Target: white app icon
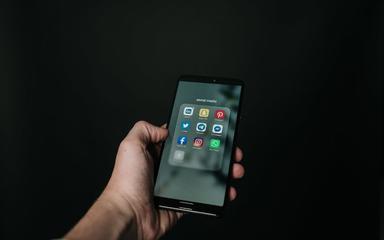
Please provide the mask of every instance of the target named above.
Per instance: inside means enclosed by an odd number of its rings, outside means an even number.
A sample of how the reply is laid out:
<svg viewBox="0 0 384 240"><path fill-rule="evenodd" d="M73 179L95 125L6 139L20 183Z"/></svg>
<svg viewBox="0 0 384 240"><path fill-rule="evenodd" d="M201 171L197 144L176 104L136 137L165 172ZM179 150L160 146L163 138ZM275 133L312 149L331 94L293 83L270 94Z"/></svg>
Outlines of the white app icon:
<svg viewBox="0 0 384 240"><path fill-rule="evenodd" d="M219 124L214 124L212 128L212 132L217 134L221 134L223 131L223 125Z"/></svg>
<svg viewBox="0 0 384 240"><path fill-rule="evenodd" d="M194 108L192 107L185 107L183 112L185 116L186 115L189 116L193 115L193 112Z"/></svg>
<svg viewBox="0 0 384 240"><path fill-rule="evenodd" d="M207 127L207 125L208 124L204 123L198 122L200 123L197 123L196 127L196 131L201 132L205 132Z"/></svg>
<svg viewBox="0 0 384 240"><path fill-rule="evenodd" d="M182 162L184 159L185 152L180 150L176 150L174 153L174 160L178 162Z"/></svg>

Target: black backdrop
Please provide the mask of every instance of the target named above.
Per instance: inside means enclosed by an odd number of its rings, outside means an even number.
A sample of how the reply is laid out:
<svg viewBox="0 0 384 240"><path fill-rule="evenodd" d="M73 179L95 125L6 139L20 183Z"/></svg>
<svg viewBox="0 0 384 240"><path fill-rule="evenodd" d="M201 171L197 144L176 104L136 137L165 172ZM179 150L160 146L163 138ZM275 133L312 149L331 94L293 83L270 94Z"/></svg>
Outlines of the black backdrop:
<svg viewBox="0 0 384 240"><path fill-rule="evenodd" d="M238 199L229 206L223 220L187 215L165 239L269 239L290 238L325 239L370 238L378 233L378 161L381 155L382 133L382 74L382 3L367 1L264 1L158 1L151 3L144 1L96 2L41 1L12 2L7 6L1 3L0 61L1 147L1 239L49 238L62 236L85 212L102 190L109 178L118 144L136 121L142 119L158 124L165 123L176 79L181 74L200 74L241 78L247 83L238 144L244 149L246 174L243 180L235 184L239 189Z"/></svg>

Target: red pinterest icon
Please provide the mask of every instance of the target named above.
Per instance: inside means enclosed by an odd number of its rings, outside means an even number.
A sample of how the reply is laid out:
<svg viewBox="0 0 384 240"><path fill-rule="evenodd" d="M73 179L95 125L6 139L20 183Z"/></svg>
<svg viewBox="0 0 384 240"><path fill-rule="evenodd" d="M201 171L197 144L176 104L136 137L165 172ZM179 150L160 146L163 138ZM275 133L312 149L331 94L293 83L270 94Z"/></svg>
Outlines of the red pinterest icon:
<svg viewBox="0 0 384 240"><path fill-rule="evenodd" d="M216 119L220 119L221 120L225 118L225 114L224 110L216 110L214 114L214 115Z"/></svg>

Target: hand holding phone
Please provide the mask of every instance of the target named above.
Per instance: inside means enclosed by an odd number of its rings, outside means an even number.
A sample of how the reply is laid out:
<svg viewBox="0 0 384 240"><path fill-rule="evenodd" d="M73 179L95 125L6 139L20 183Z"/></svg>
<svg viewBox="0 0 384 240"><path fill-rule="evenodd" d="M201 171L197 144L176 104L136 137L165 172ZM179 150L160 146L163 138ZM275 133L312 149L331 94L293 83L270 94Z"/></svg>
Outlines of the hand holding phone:
<svg viewBox="0 0 384 240"><path fill-rule="evenodd" d="M68 238L113 239L123 235L132 238L157 239L172 227L182 215L179 211L196 213L214 216L220 216L223 208L226 195L232 200L236 197L236 190L227 184L230 169L232 165L230 160L233 155L236 162L242 159L242 151L233 145L238 117L242 85L232 81L224 80L218 81L217 85L212 86L208 83L215 83L217 79L197 77L183 77L179 82L171 116L169 122L169 131L143 121L136 123L129 133L121 143L117 154L113 172L106 188L84 217L66 236ZM163 148L155 189L155 200L158 207L168 209L160 212L153 204L153 170L161 143L166 139L166 143ZM245 170L240 164L234 163L231 175L235 178L241 178ZM204 83L195 85L195 82ZM154 148L158 151L149 151Z"/></svg>

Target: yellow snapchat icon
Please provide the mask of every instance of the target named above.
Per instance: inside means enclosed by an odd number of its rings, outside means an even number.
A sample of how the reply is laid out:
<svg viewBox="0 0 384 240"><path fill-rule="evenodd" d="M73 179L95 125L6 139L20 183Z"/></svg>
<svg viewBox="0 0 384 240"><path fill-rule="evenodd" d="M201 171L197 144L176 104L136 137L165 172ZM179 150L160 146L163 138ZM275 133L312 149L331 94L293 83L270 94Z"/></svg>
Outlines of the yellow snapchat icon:
<svg viewBox="0 0 384 240"><path fill-rule="evenodd" d="M199 111L199 117L204 117L205 118L209 116L209 109L203 108L202 107Z"/></svg>

